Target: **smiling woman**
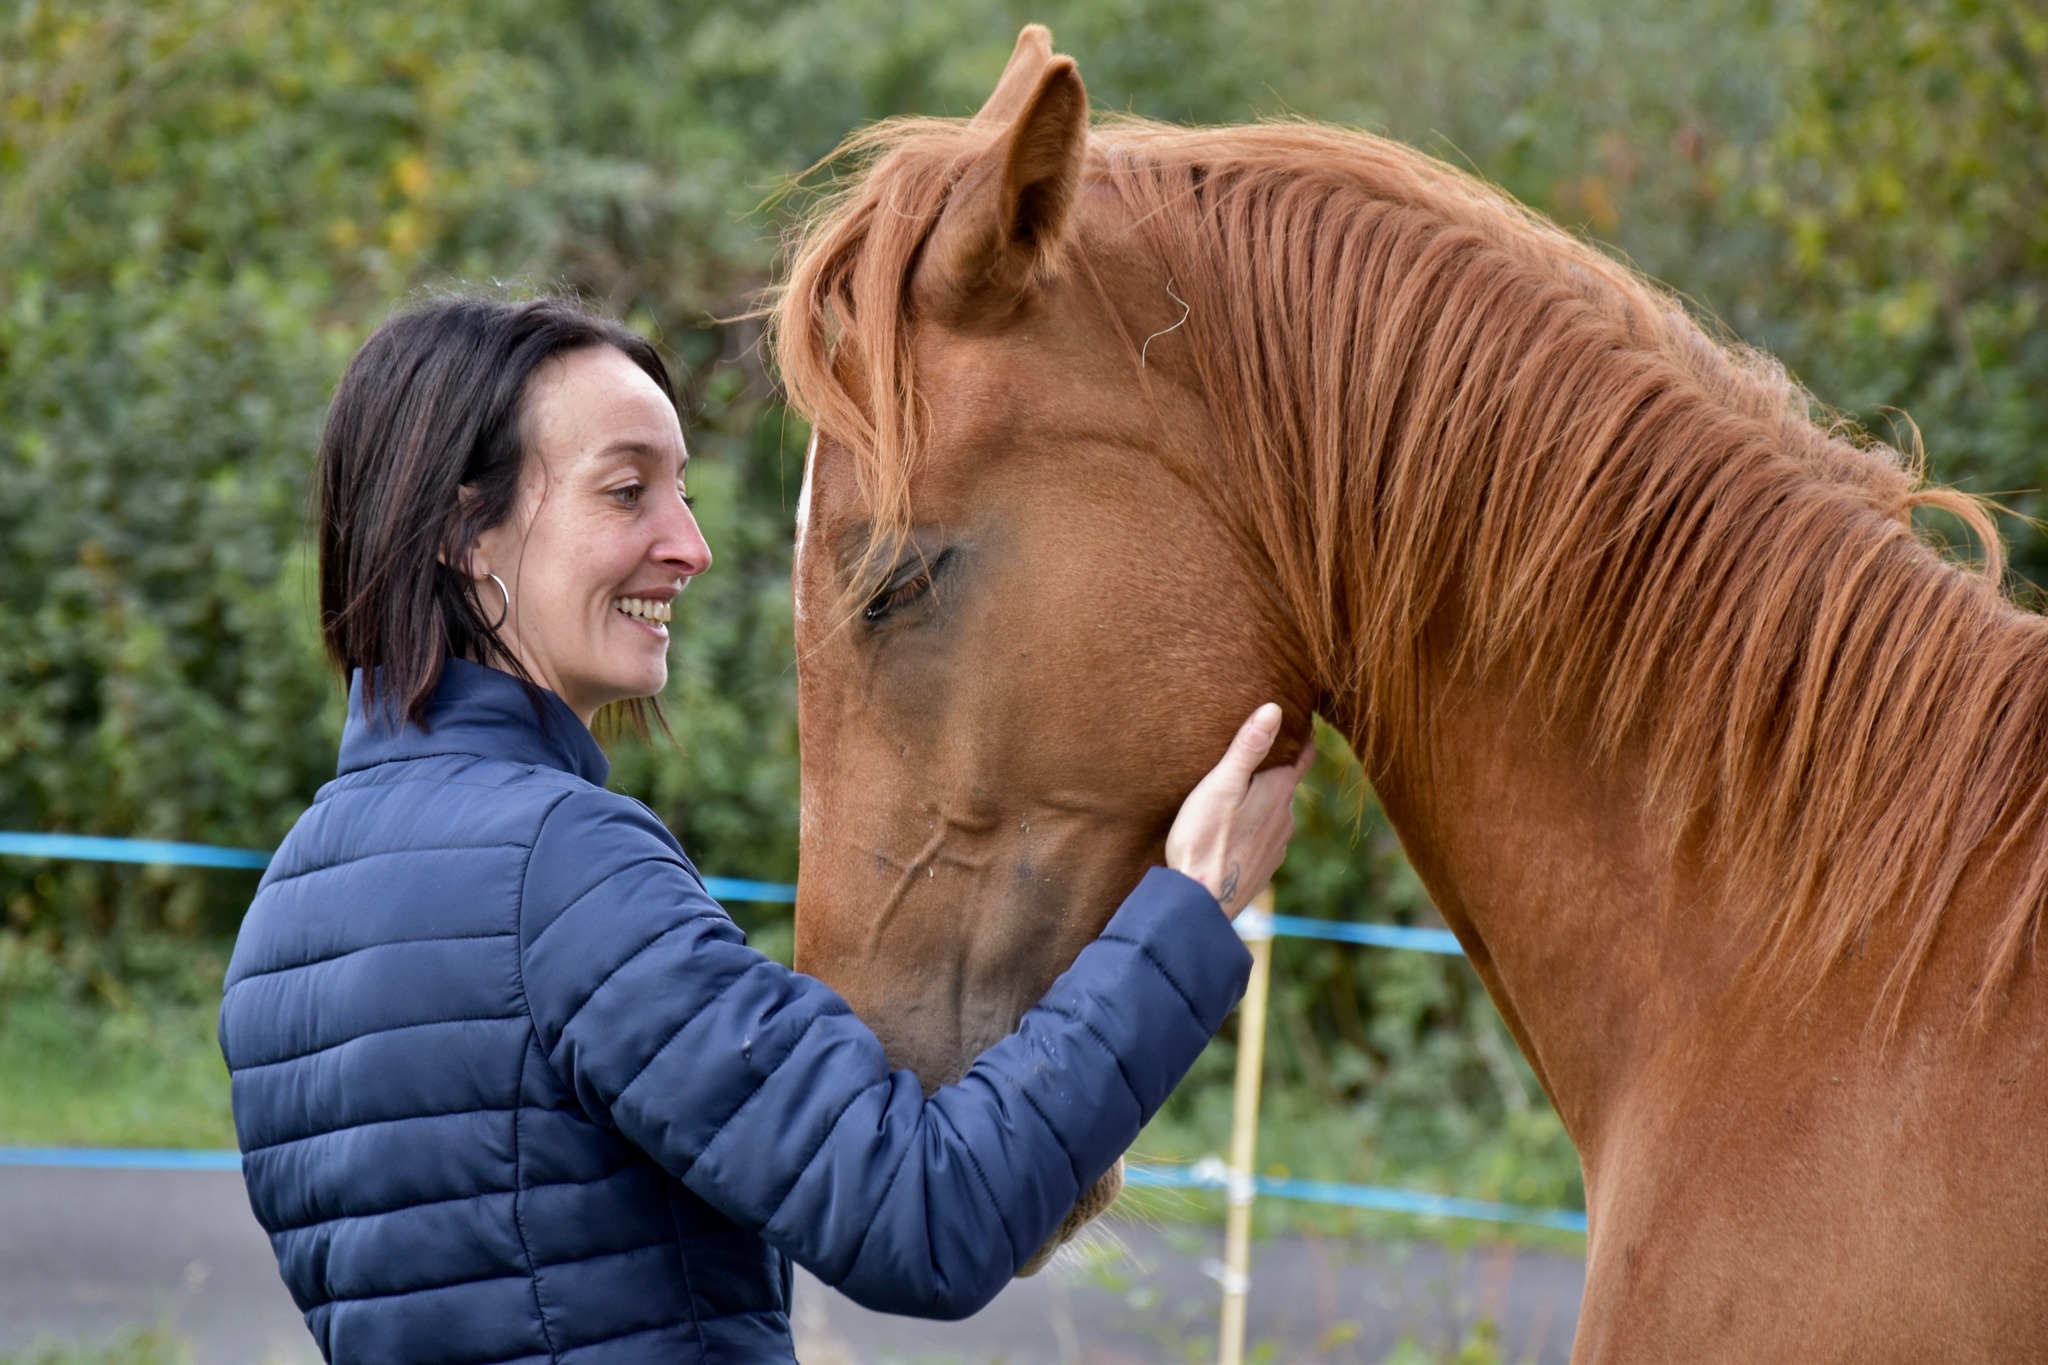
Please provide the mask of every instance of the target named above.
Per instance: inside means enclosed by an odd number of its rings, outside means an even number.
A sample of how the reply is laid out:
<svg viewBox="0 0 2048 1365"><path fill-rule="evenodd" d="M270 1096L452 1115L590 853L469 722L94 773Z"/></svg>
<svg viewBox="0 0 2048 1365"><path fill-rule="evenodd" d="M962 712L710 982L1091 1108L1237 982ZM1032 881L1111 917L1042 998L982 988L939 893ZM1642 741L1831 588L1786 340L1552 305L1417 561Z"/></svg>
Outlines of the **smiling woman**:
<svg viewBox="0 0 2048 1365"><path fill-rule="evenodd" d="M687 456L674 403L654 377L615 346L591 346L557 356L532 377L526 402L532 469L514 514L479 534L464 566L469 577L503 585L504 617L497 634L529 678L561 697L587 726L604 704L654 696L665 685L671 606L691 578L709 568L712 556L692 513L684 481Z"/></svg>
<svg viewBox="0 0 2048 1365"><path fill-rule="evenodd" d="M276 852L229 964L220 1028L251 1203L321 1350L335 1362L790 1360L790 1261L870 1306L933 1317L971 1314L1116 1192L1116 1161L1236 1002L1249 963L1227 920L1267 881L1285 849L1299 762L1259 773L1278 731L1278 708L1261 708L1186 802L1163 867L1150 870L1046 997L951 1086L923 1086L829 988L750 949L671 834L639 803L604 789L609 766L590 729L605 708L648 704L665 682L673 602L712 559L685 495L686 450L667 369L645 340L570 303L445 299L398 314L368 341L337 389L322 443L319 482L323 632L351 694L339 770ZM866 605L868 628L914 627L955 550L893 563Z"/></svg>
<svg viewBox="0 0 2048 1365"><path fill-rule="evenodd" d="M666 682L666 609L683 584L712 560L682 491L686 455L669 373L655 349L630 330L558 299L519 304L452 297L399 315L369 339L345 375L328 415L318 475L322 624L331 659L346 677L360 671L365 701L419 723L448 656L505 670L563 700L586 726L606 703L623 702L636 713Z"/></svg>

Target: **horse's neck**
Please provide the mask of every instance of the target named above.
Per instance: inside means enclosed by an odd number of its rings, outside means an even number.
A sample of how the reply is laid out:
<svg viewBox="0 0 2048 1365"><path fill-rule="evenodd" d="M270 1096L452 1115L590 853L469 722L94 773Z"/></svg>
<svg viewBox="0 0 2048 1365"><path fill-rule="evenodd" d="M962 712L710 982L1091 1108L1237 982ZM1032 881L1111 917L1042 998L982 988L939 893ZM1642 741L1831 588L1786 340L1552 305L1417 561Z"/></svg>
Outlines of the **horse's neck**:
<svg viewBox="0 0 2048 1365"><path fill-rule="evenodd" d="M1646 1065L1727 993L1742 958L1717 894L1682 855L1676 859L1645 816L1641 775L1627 756L1595 762L1566 726L1545 726L1509 684L1445 685L1425 734L1375 779L1380 800L1438 908L1470 949L1472 960L1583 1152L1596 1147L1609 1104L1637 1067Z"/></svg>

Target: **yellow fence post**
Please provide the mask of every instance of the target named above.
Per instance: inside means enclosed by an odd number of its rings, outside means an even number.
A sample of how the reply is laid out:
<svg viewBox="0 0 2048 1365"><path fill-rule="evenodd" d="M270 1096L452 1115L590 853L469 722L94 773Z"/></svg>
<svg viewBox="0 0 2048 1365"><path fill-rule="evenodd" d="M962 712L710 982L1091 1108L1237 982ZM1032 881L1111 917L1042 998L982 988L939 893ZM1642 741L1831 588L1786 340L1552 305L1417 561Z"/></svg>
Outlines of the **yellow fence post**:
<svg viewBox="0 0 2048 1365"><path fill-rule="evenodd" d="M1249 1237L1254 1196L1257 1130L1270 971L1273 901L1270 889L1258 896L1238 917L1235 927L1254 958L1247 990L1241 1006L1235 1081L1233 1125L1227 1174L1227 1226L1222 1281L1223 1296L1219 1350L1219 1365L1243 1365L1249 1271Z"/></svg>

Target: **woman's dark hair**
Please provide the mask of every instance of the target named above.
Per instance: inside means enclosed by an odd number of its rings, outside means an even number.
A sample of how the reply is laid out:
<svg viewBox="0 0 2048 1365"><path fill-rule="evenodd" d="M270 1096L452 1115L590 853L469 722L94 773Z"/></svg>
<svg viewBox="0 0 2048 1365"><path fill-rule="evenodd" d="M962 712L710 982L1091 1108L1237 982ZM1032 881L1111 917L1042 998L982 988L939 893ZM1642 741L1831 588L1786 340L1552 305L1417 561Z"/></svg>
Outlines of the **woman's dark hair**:
<svg viewBox="0 0 2048 1365"><path fill-rule="evenodd" d="M677 398L667 368L649 341L569 298L549 297L518 301L457 295L436 298L398 311L363 344L339 384L325 422L316 473L321 621L326 650L345 681L360 668L366 713L383 706L420 725L450 655L502 668L533 684L496 631L502 619L492 593L481 604L465 566L478 535L503 522L515 507L527 450L523 407L530 378L551 357L591 346L611 346L632 359L674 404ZM631 721L644 729L645 709L631 706Z"/></svg>

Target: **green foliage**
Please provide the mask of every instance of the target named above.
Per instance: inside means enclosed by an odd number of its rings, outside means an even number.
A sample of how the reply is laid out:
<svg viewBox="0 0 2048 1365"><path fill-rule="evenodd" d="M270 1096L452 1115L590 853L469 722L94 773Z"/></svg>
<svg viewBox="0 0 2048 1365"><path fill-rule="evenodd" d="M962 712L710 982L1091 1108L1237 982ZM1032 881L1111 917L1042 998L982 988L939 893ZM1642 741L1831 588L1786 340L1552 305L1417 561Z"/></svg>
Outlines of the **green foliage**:
<svg viewBox="0 0 2048 1365"><path fill-rule="evenodd" d="M1843 5L1814 1L1804 7L1802 58L1810 73L1775 137L1763 146L1749 203L1785 234L1778 268L1757 275L1800 301L1783 322L1785 348L1817 393L1884 432L1888 413L1902 412L1920 426L1935 470L2036 519L2048 513L2041 486L2048 455L2048 73L2048 15L2037 6L1989 4L1974 0L1888 0ZM2034 581L2048 576L2048 543L2033 526L2021 526L2014 545L2017 567Z"/></svg>
<svg viewBox="0 0 2048 1365"><path fill-rule="evenodd" d="M1497 1327L1490 1318L1480 1317L1454 1349L1447 1351L1431 1351L1412 1336L1405 1336L1382 1365L1500 1365L1504 1358Z"/></svg>
<svg viewBox="0 0 2048 1365"><path fill-rule="evenodd" d="M303 547L307 469L325 397L353 347L407 289L450 279L516 275L580 287L670 342L702 418L691 425L721 570L695 593L670 706L690 769L626 745L620 779L649 794L721 872L788 877L794 860L784 457L799 437L773 408L746 330L710 320L742 309L773 253L758 224L738 229L760 155L692 103L688 47L653 43L665 12L546 14L216 4L156 7L31 5L17 13L0 70L0 184L0 531L0 827L274 845L331 766L340 705L318 654ZM57 952L119 953L130 928L231 929L251 879L213 873L8 863L0 865L0 902L13 929Z"/></svg>
<svg viewBox="0 0 2048 1365"><path fill-rule="evenodd" d="M123 976L101 973L85 981L48 955L0 937L0 1145L224 1148L235 1145L226 1071L214 1035L225 943L191 943L153 934L131 944Z"/></svg>
<svg viewBox="0 0 2048 1365"><path fill-rule="evenodd" d="M159 1329L125 1331L99 1344L69 1344L49 1343L0 1354L0 1365L190 1365L193 1358L189 1346L174 1335Z"/></svg>
<svg viewBox="0 0 2048 1365"><path fill-rule="evenodd" d="M1882 431L1891 406L1919 420L1937 476L1996 493L2039 488L2048 424L2048 25L2035 8L1956 0L1265 0L1103 0L904 7L866 0L739 6L692 0L306 5L277 0L21 0L0 10L0 827L272 845L330 771L341 707L316 645L305 542L306 473L325 399L353 347L408 292L468 279L571 286L663 340L684 379L701 514L719 560L680 614L667 709L679 744L614 744L616 785L648 798L710 871L783 880L795 874L795 750L787 530L804 432L777 404L747 312L773 274L780 220L760 207L862 122L899 112L968 113L996 79L1020 21L1042 18L1081 60L1097 108L1205 121L1290 113L1382 127L1467 165L1621 251L1787 361L1821 396ZM1579 1197L1564 1135L1462 962L1290 942L1277 953L1267 1157L1298 1175L1416 1182L1524 1203ZM37 1018L97 1037L81 999L113 1001L107 1056L135 1058L135 1020L172 1018L153 985L165 935L204 945L231 931L254 883L246 874L0 860L0 926L16 1035L54 1049ZM1431 923L1431 911L1358 777L1334 752L1317 777L1280 893L1290 913ZM1217 1146L1227 1041L1156 1130L1169 1149ZM764 942L787 944L787 916L751 915ZM2020 567L2041 575L2048 548L2023 531Z"/></svg>

